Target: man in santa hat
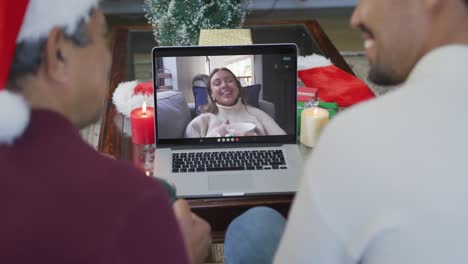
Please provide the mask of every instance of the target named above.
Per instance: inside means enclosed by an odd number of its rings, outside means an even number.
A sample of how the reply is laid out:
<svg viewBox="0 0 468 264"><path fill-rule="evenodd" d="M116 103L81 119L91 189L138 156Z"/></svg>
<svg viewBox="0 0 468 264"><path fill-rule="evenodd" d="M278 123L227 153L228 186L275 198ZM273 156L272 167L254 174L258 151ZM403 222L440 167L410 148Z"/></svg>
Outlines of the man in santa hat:
<svg viewBox="0 0 468 264"><path fill-rule="evenodd" d="M201 263L206 256L210 242L210 227L205 221L193 214L185 201L178 201L172 206L165 189L153 178L147 177L129 164L102 156L80 139L78 128L88 125L97 119L106 92L111 58L106 41L107 30L104 15L98 8L98 0L16 0L0 2L0 124L0 263L189 263Z"/></svg>
<svg viewBox="0 0 468 264"><path fill-rule="evenodd" d="M325 130L311 156L305 163L305 174L291 210L283 237L273 263L322 263L326 264L347 263L425 263L468 263L468 211L463 202L468 200L468 76L468 0L359 0L351 21L352 25L362 30L365 49L371 67L370 79L379 84L401 84L400 88L379 98L361 104L338 114ZM246 235L242 240L258 244L253 230L241 225L242 221L235 220L228 231Z"/></svg>

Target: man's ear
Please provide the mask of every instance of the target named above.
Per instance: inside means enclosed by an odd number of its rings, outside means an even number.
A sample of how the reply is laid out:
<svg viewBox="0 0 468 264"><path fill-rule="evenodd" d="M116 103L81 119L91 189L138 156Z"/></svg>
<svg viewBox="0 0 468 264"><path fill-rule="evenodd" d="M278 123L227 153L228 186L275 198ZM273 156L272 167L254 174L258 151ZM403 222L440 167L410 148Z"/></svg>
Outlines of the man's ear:
<svg viewBox="0 0 468 264"><path fill-rule="evenodd" d="M62 30L58 28L54 28L49 34L47 40L45 44L44 53L44 69L47 75L51 80L62 83L69 80L69 73L67 62L67 55L69 48L70 43L67 43Z"/></svg>

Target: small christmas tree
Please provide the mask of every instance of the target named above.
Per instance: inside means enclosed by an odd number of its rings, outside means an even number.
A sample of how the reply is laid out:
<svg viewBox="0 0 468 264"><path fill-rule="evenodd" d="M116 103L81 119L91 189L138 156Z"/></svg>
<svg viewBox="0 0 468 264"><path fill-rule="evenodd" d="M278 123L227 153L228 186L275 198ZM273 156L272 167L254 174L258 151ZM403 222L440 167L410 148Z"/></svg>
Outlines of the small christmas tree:
<svg viewBox="0 0 468 264"><path fill-rule="evenodd" d="M146 13L146 17L153 27L155 38L159 45L166 46L188 46L197 44L200 32L200 29L240 28L243 24L247 13L251 11L252 0L144 0L144 9Z"/></svg>

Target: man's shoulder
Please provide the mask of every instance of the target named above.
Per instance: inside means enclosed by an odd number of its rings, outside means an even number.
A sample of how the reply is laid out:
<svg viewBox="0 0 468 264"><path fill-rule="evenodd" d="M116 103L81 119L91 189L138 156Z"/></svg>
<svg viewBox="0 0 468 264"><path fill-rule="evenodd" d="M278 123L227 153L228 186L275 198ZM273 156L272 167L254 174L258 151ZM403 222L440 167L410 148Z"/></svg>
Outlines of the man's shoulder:
<svg viewBox="0 0 468 264"><path fill-rule="evenodd" d="M319 170L320 174L314 173L314 178L322 183L314 185L323 187L328 184L332 188L337 183L349 180L346 186L357 190L381 186L381 183L391 179L383 176L383 168L394 168L394 153L407 153L410 139L406 136L409 129L415 128L413 117L407 114L411 99L406 96L406 92L395 91L375 99L359 104L336 115L323 131L317 146L307 165L309 170ZM362 185L363 181L367 184Z"/></svg>
<svg viewBox="0 0 468 264"><path fill-rule="evenodd" d="M161 187L156 178L147 176L141 171L133 166L128 161L115 160L105 157L104 156L100 163L102 175L95 175L95 185L99 188L104 188L109 193L114 195L137 196L141 193L151 191L161 191Z"/></svg>
<svg viewBox="0 0 468 264"><path fill-rule="evenodd" d="M357 143L361 140L368 140L371 138L365 138L366 135L380 135L391 134L392 130L388 128L399 129L393 125L401 121L395 118L401 116L404 111L405 106L403 105L404 97L399 91L393 91L385 95L359 104L351 107L345 110L334 117L327 126L324 136L331 136Z"/></svg>
<svg viewBox="0 0 468 264"><path fill-rule="evenodd" d="M402 116L403 110L398 110L398 104L401 100L401 95L393 93L358 105L338 114L327 126L322 133L316 148L306 164L307 170L321 171L313 174L314 181L321 181L320 185L314 182L314 186L328 186L332 188L338 183L348 181L345 185L352 189L359 190L367 188L372 188L373 184L380 187L380 183L389 179L383 178L380 170L374 171L376 164L382 168L392 166L392 153L405 152L408 147L400 139L405 133L408 128L405 124L413 122L409 117ZM361 184L366 181L366 185Z"/></svg>

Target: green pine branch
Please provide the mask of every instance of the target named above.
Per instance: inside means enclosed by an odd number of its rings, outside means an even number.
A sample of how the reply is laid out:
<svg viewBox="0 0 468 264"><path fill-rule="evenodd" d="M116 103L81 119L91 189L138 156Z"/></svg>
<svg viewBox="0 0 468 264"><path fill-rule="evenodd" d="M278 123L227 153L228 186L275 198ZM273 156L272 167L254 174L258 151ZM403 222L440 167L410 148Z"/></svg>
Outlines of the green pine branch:
<svg viewBox="0 0 468 264"><path fill-rule="evenodd" d="M196 45L198 41L200 29L241 28L244 22L246 15L250 12L252 3L251 0L226 0L222 1L202 0L144 0L144 4L145 16L153 27L155 39L159 45L168 46L181 46Z"/></svg>

